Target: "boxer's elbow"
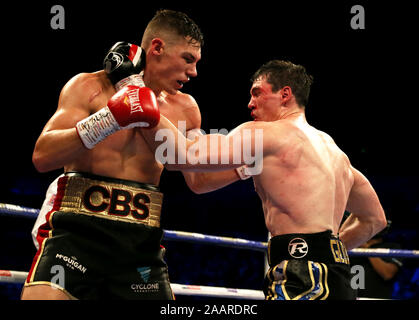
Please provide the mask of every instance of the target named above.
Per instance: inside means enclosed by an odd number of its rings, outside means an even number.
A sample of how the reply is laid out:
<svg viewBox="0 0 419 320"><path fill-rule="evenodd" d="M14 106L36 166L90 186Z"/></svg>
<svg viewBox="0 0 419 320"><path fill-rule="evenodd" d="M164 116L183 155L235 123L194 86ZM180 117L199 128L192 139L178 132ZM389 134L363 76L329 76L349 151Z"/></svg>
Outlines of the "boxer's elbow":
<svg viewBox="0 0 419 320"><path fill-rule="evenodd" d="M42 134L36 142L32 156L32 162L35 168L39 173L44 173L52 170L56 168L51 168L52 160L57 158L53 155L52 155L50 151L54 149L53 147L54 145L49 144Z"/></svg>
<svg viewBox="0 0 419 320"><path fill-rule="evenodd" d="M203 189L198 187L195 185L190 185L188 184L189 189L194 193L197 194L203 194L207 192L207 191Z"/></svg>
<svg viewBox="0 0 419 320"><path fill-rule="evenodd" d="M40 151L35 150L33 153L32 158L32 162L35 168L38 172L43 173L53 170L57 168L52 167L50 161L49 162L50 157L49 157L44 153Z"/></svg>
<svg viewBox="0 0 419 320"><path fill-rule="evenodd" d="M377 231L377 233L381 231L385 228L387 227L387 220L385 216L385 214L383 210L381 210L381 211L375 222L375 227Z"/></svg>
<svg viewBox="0 0 419 320"><path fill-rule="evenodd" d="M203 194L208 192L212 190L209 190L206 185L203 184L198 181L199 182L195 181L192 183L187 183L188 186L193 193L198 194Z"/></svg>
<svg viewBox="0 0 419 320"><path fill-rule="evenodd" d="M370 217L367 222L369 223L371 229L371 233L372 233L371 237L377 234L387 227L387 220L383 209L380 209L378 212Z"/></svg>
<svg viewBox="0 0 419 320"><path fill-rule="evenodd" d="M210 191L212 191L208 189L208 184L202 179L203 175L202 173L183 172L184 177L187 185L192 192L196 194L201 194L206 193Z"/></svg>
<svg viewBox="0 0 419 320"><path fill-rule="evenodd" d="M32 156L32 162L35 168L38 172L43 173L49 171L48 168L47 164L44 158L41 154L34 152Z"/></svg>

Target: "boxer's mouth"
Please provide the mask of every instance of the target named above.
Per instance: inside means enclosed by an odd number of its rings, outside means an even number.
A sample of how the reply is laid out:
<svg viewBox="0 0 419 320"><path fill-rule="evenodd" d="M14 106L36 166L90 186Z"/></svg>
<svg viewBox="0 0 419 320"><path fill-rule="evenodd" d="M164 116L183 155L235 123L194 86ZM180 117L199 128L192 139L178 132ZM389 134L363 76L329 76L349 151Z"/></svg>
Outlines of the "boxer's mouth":
<svg viewBox="0 0 419 320"><path fill-rule="evenodd" d="M188 82L189 82L190 79L188 78L184 80L178 80L176 81L180 84L178 85L183 85Z"/></svg>
<svg viewBox="0 0 419 320"><path fill-rule="evenodd" d="M255 114L254 113L256 109L256 107L251 107L251 117L254 118L255 118Z"/></svg>

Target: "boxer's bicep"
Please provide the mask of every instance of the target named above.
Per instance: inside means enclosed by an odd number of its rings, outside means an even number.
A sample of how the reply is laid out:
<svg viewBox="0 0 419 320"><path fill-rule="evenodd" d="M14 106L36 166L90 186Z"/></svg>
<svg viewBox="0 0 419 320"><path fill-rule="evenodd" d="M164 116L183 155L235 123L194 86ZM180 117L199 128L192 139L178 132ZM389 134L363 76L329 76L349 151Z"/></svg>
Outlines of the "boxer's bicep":
<svg viewBox="0 0 419 320"><path fill-rule="evenodd" d="M339 234L346 247L350 250L359 246L367 241L386 226L386 221L385 214L377 195L367 178L357 170L351 167L354 177L354 182L348 198L346 210L352 213L350 216L341 227L339 231Z"/></svg>
<svg viewBox="0 0 419 320"><path fill-rule="evenodd" d="M84 148L78 136L75 125L78 121L88 116L90 112L89 107L89 103L88 90L82 90L82 86L77 82L70 81L62 90L60 96L57 109L53 116L48 120L36 142L32 157L33 163L39 171L44 172L61 168L67 163L75 158Z"/></svg>
<svg viewBox="0 0 419 320"><path fill-rule="evenodd" d="M56 111L48 121L44 127L41 134L36 143L35 151L43 146L48 147L51 145L47 142L60 143L60 138L64 135L73 134L77 135L75 127L76 123L82 119L86 118L90 113L87 103L88 99L76 83L75 85L71 80L61 91ZM52 139L54 141L48 141Z"/></svg>
<svg viewBox="0 0 419 320"><path fill-rule="evenodd" d="M89 116L89 112L85 109L73 108L59 108L54 114L48 121L44 128L42 134L46 134L51 131L56 130L74 129L77 122Z"/></svg>
<svg viewBox="0 0 419 320"><path fill-rule="evenodd" d="M57 106L57 110L47 123L43 132L52 130L73 128L77 122L89 116L92 112L89 103L93 98L90 91L83 87L82 75L75 79L70 80L63 88L60 94Z"/></svg>
<svg viewBox="0 0 419 320"><path fill-rule="evenodd" d="M386 218L385 217L383 209L381 205L378 197L374 189L368 179L359 171L352 167L351 169L353 173L354 177L354 182L349 195L347 203L346 210L353 213L355 217L361 220L370 221L374 222L378 220L382 220Z"/></svg>
<svg viewBox="0 0 419 320"><path fill-rule="evenodd" d="M365 211L366 204L370 203L370 199L373 192L372 188L369 182L365 176L357 170L355 168L351 168L352 174L353 172L354 181L348 198L346 210L350 212L361 212Z"/></svg>

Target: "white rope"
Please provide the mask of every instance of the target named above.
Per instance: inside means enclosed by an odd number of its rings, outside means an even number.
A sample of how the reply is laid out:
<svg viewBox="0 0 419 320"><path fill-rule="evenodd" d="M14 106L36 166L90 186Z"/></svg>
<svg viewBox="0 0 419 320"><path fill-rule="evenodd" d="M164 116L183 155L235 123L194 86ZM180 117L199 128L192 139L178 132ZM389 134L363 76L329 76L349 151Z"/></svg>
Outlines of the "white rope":
<svg viewBox="0 0 419 320"><path fill-rule="evenodd" d="M182 241L210 244L222 246L266 252L268 244L267 242L253 241L245 239L227 237L215 236L203 234L180 231L164 230L163 240ZM419 250L388 249L378 248L370 249L372 248L356 248L347 252L351 256L387 257L411 258L419 260ZM13 216L20 217L35 218L38 214L39 210L15 205L0 203L0 216Z"/></svg>
<svg viewBox="0 0 419 320"><path fill-rule="evenodd" d="M180 295L208 297L226 298L237 299L262 300L264 299L264 295L262 291L246 289L241 289L220 287L216 287L195 285L191 285L171 283L172 289L175 295ZM0 282L7 283L24 283L29 272L14 271L8 270L0 270Z"/></svg>
<svg viewBox="0 0 419 320"><path fill-rule="evenodd" d="M241 289L221 287L204 286L196 285L191 285L171 283L171 287L175 295L195 296L221 298L256 300L264 300L265 297L263 291L247 289ZM24 283L28 274L28 272L0 270L0 283ZM357 298L357 300L385 300L387 299L369 298Z"/></svg>
<svg viewBox="0 0 419 320"><path fill-rule="evenodd" d="M226 298L235 299L263 300L265 299L264 294L262 291L246 289L237 289L221 287L202 286L198 285L192 285L176 284L172 283L171 286L173 291L175 295L186 295L206 297Z"/></svg>
<svg viewBox="0 0 419 320"><path fill-rule="evenodd" d="M27 277L28 273L29 272L14 271L4 270L0 270L0 282L13 283L24 283Z"/></svg>

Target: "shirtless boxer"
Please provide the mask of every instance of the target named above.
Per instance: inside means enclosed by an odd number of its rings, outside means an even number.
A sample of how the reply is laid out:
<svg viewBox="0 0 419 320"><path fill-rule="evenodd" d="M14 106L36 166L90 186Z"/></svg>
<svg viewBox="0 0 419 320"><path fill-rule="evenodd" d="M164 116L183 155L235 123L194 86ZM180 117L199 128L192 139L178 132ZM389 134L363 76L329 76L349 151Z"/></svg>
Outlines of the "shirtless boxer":
<svg viewBox="0 0 419 320"><path fill-rule="evenodd" d="M144 50L146 63L143 75L139 77L138 72L120 72L128 61L135 70L141 59L141 48L130 44L118 44L107 58L111 71L108 75L104 70L93 73L83 73L76 76L65 85L60 95L57 111L47 123L36 144L33 156L33 164L41 172L64 168L65 176L58 180L58 188L52 209L46 216L46 222L39 229L37 237L40 247L35 257L22 293L22 299L172 299L173 295L170 287L166 265L163 259L164 249L160 244L162 233L160 226L160 215L162 196L157 187L163 167L155 161L154 154L149 148L137 126L154 126L158 121L157 103L160 112L176 123L179 119L186 121L186 130L200 128L200 113L197 105L192 97L179 91L190 78L197 75L196 66L201 56L202 35L195 23L184 14L168 10L160 10L149 23L144 33L141 46ZM197 174L185 173L185 179L190 187L198 191L207 189ZM233 171L215 178L212 182L217 187L239 179ZM51 279L56 275L51 272L54 265L64 266L65 285ZM142 82L150 89L142 88Z"/></svg>
<svg viewBox="0 0 419 320"><path fill-rule="evenodd" d="M166 167L173 170L217 170L221 168L236 167L245 164L243 154L239 163L233 160L233 148L222 148L222 144L232 146L236 137L245 145L250 146L255 155L256 129L263 129L263 168L260 174L253 176L256 191L261 198L267 228L272 236L269 242L268 252L270 268L266 276L264 290L266 299L280 300L333 299L354 299L354 292L350 286L350 268L346 249L355 248L369 239L386 226L385 214L374 189L366 178L350 164L348 157L340 150L331 137L308 124L305 114L312 78L306 72L305 68L288 62L275 60L263 65L255 74L250 92L251 98L248 106L255 121L242 124L227 135L207 135L195 140L187 140L176 132L176 127L162 115L158 125L148 131L142 130L147 141L154 150L161 144L153 138L160 129L170 129L173 135L166 135L176 146L185 144L186 148L172 148L178 158L186 159L186 164L166 163ZM209 148L203 149L197 148L197 144L208 146L217 139L218 159L229 159L229 163L208 165L213 149ZM340 227L345 209L352 213L350 218ZM195 150L207 160L196 163L197 154L189 150ZM221 111L227 106L219 105ZM245 130L252 132L246 135Z"/></svg>

